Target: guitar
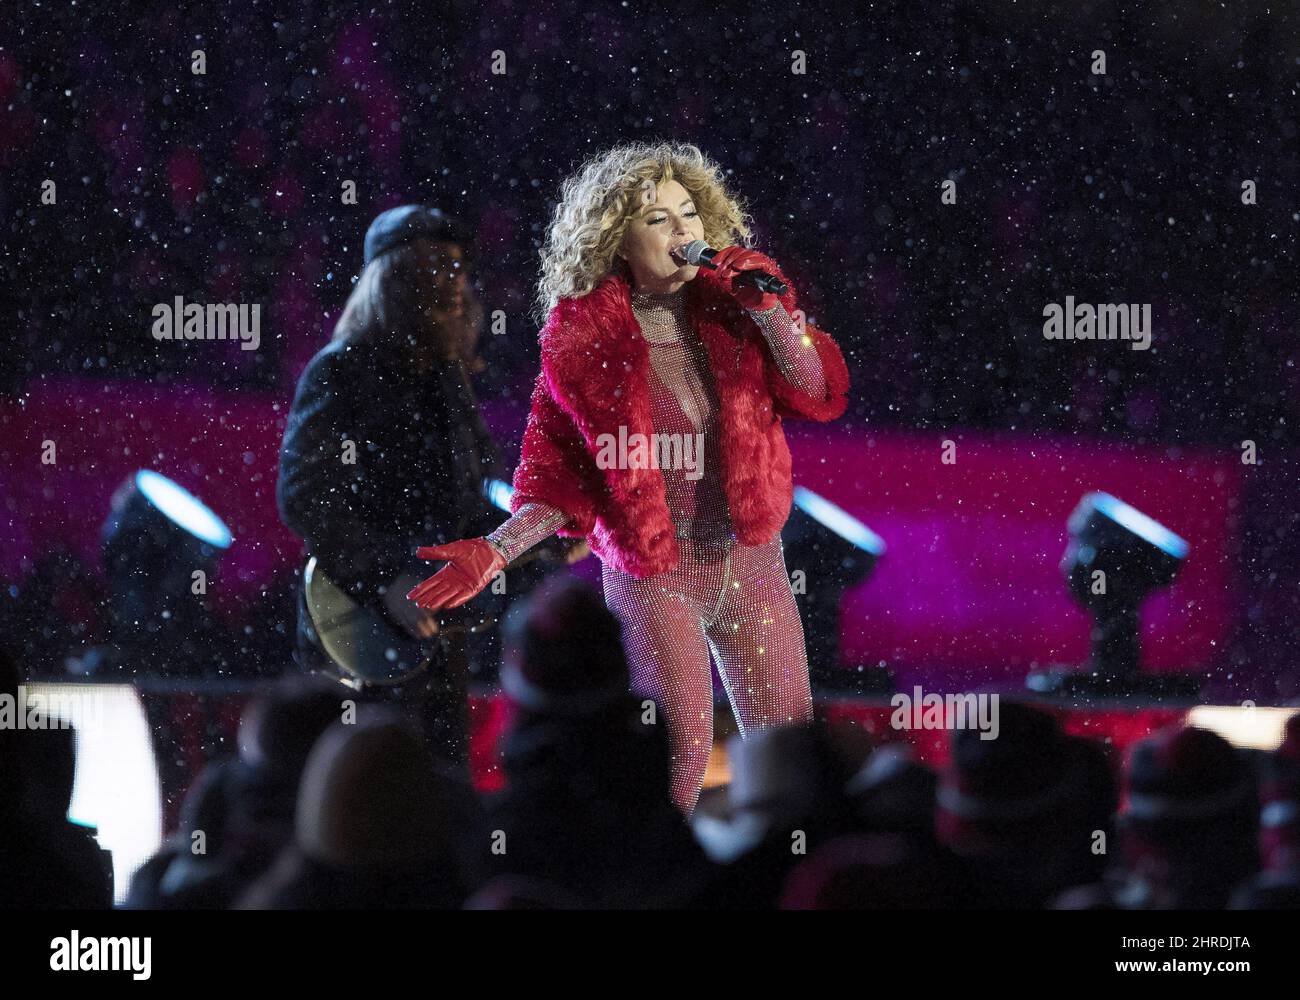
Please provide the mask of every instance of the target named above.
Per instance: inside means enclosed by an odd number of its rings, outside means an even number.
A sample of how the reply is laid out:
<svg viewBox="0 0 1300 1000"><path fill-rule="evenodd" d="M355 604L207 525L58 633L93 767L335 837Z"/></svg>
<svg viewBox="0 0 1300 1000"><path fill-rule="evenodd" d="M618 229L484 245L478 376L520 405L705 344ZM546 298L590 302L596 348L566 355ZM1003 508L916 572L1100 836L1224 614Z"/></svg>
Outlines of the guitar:
<svg viewBox="0 0 1300 1000"><path fill-rule="evenodd" d="M498 616L475 613L466 606L449 610L447 622L440 618L434 645L413 637L380 613L359 603L326 576L313 555L304 568L304 593L306 606L321 648L336 670L340 681L358 691L366 687L389 687L403 684L434 667L434 661L447 652L443 644L448 637L485 633L498 623ZM516 569L538 559L549 561L547 550L536 547L510 563L507 569Z"/></svg>

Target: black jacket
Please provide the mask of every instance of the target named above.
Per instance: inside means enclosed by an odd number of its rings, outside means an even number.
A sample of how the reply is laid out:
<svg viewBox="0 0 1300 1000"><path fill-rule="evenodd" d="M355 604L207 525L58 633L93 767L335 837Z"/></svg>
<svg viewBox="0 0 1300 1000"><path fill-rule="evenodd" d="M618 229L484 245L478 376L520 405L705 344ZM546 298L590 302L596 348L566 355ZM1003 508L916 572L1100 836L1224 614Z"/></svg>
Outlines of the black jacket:
<svg viewBox="0 0 1300 1000"><path fill-rule="evenodd" d="M277 500L283 522L302 538L329 578L367 605L380 607L379 589L404 572L426 577L440 565L415 558L415 548L484 534L499 525L506 515L486 501L482 488L484 478L502 478L499 452L484 424L463 363L436 362L431 375L415 376L392 349L367 343L332 342L312 358L299 380L280 454Z"/></svg>

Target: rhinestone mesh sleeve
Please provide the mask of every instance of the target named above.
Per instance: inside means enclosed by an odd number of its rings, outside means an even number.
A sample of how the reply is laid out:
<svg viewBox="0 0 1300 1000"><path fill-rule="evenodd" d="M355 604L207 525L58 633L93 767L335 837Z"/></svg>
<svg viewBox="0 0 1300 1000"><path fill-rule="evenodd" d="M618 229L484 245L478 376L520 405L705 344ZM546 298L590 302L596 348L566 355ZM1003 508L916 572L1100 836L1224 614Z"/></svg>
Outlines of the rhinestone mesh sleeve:
<svg viewBox="0 0 1300 1000"><path fill-rule="evenodd" d="M534 502L524 504L505 522L485 537L488 542L506 559L507 563L512 562L530 548L552 535L569 519L563 511L549 505Z"/></svg>
<svg viewBox="0 0 1300 1000"><path fill-rule="evenodd" d="M782 304L778 302L772 309L762 312L747 310L767 339L778 367L784 377L796 388L816 397L824 396L826 389L824 367L811 339L800 331Z"/></svg>

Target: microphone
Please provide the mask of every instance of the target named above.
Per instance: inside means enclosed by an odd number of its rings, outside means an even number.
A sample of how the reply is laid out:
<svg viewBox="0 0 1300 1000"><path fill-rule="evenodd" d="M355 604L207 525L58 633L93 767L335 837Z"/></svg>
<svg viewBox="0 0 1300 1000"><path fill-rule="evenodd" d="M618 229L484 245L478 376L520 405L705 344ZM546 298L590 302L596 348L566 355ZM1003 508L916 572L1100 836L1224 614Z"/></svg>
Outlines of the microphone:
<svg viewBox="0 0 1300 1000"><path fill-rule="evenodd" d="M688 264L716 269L716 265L711 262L718 252L707 244L704 240L694 240L676 251ZM785 295L789 287L771 274L758 270L744 270L737 275L737 279L752 284L761 291L777 295Z"/></svg>

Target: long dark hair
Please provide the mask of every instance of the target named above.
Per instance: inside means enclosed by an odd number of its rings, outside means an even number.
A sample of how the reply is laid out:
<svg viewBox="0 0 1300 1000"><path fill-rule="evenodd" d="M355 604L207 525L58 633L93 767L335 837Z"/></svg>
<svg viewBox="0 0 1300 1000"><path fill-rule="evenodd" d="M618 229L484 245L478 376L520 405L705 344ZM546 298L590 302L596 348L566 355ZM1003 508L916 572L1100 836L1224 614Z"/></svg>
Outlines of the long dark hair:
<svg viewBox="0 0 1300 1000"><path fill-rule="evenodd" d="M471 283L465 285L465 306L461 322L447 328L432 323L422 307L421 297L426 290L418 268L416 243L409 243L378 255L361 273L333 330L332 339L386 344L409 353L419 344L431 342L442 360L461 358L474 370L481 366L475 346L484 326L484 308Z"/></svg>

